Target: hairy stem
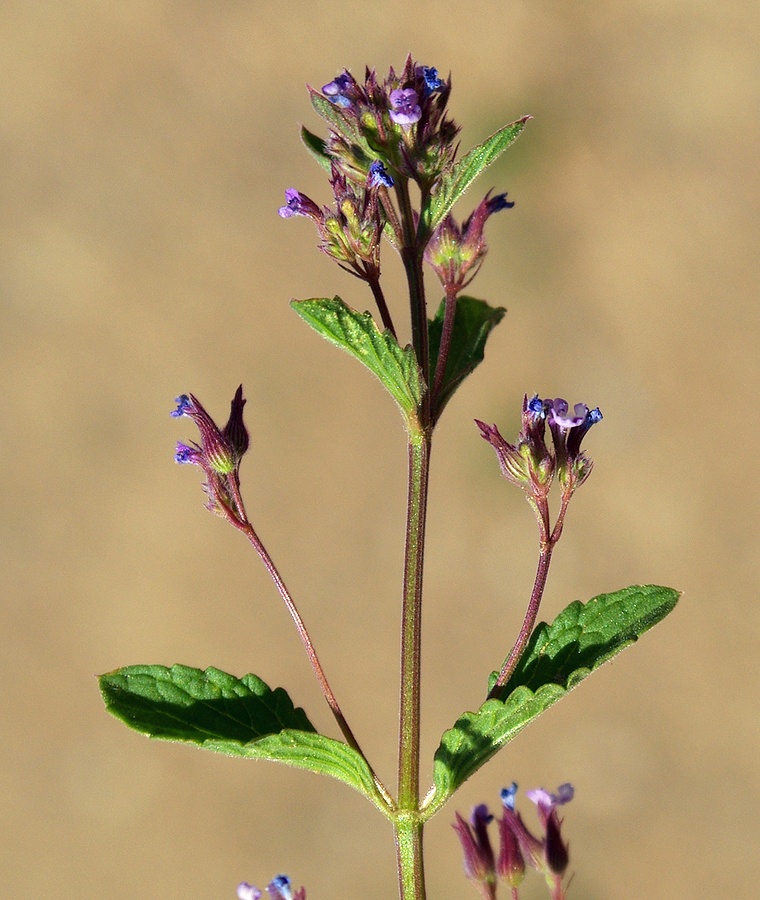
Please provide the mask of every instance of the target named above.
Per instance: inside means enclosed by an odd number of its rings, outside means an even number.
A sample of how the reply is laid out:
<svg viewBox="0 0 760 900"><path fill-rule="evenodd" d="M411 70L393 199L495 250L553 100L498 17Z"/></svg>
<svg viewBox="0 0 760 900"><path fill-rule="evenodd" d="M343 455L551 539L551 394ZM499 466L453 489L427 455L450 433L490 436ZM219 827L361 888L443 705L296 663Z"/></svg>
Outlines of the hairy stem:
<svg viewBox="0 0 760 900"><path fill-rule="evenodd" d="M395 329L379 279L379 272L375 272L367 274L367 282L371 290L379 311L384 328L392 334L394 338L397 338Z"/></svg>
<svg viewBox="0 0 760 900"><path fill-rule="evenodd" d="M429 359L427 314L422 267L422 251L416 239L416 230L407 180L398 178L396 185L396 190L400 211L402 228L403 244L400 251L404 266L409 288L412 334L412 341L424 381L429 383ZM429 409L429 391L424 401L424 410ZM427 415L423 412L422 418L423 424L427 424Z"/></svg>
<svg viewBox="0 0 760 900"><path fill-rule="evenodd" d="M534 627L546 584L552 553L557 541L544 537L545 529L541 527L542 535L537 570L530 599L519 635L513 647L505 661L487 699L497 698L513 673L524 651Z"/></svg>
<svg viewBox="0 0 760 900"><path fill-rule="evenodd" d="M399 879L399 895L402 900L425 900L425 887L423 853L422 845L423 837L423 826L414 815L405 815L401 813L394 822L394 831Z"/></svg>
<svg viewBox="0 0 760 900"><path fill-rule="evenodd" d="M422 855L422 824L419 820L420 693L421 681L421 629L423 565L430 449L430 435L428 429L410 429L409 443L408 500L401 633L401 668L399 714L398 791L399 818L396 827L397 858L399 869L399 881L402 900L423 900L425 894Z"/></svg>
<svg viewBox="0 0 760 900"><path fill-rule="evenodd" d="M434 409L437 403L438 395L441 389L451 347L458 290L456 286L447 285L445 292L444 318L432 391L431 403Z"/></svg>

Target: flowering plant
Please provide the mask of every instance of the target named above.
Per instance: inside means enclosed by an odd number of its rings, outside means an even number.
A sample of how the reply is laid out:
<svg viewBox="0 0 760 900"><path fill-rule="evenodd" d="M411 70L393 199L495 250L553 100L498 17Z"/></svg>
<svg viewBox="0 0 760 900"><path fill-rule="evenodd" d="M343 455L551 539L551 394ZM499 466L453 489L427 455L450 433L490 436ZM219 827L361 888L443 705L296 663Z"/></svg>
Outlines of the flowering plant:
<svg viewBox="0 0 760 900"><path fill-rule="evenodd" d="M408 439L408 499L401 604L401 666L399 700L398 780L395 792L381 781L340 708L295 602L245 510L239 467L249 447L242 386L235 392L228 421L221 429L193 394L180 395L173 417L188 418L199 428L199 443L178 443L175 461L198 466L203 474L207 508L238 529L258 553L293 620L342 740L320 734L282 688L273 689L253 673L237 678L218 669L151 665L129 666L101 676L100 685L108 711L131 727L154 738L185 742L232 756L279 761L340 779L364 795L393 825L401 900L425 898L422 840L425 825L448 801L459 787L520 731L608 659L632 643L674 608L678 592L657 585L635 586L569 605L550 623L536 621L554 550L561 537L571 498L592 472L592 461L581 447L588 431L603 418L600 409L533 394L522 397L522 428L513 444L495 426L476 420L481 435L493 448L504 477L523 491L538 523L538 568L520 632L506 650L504 662L491 676L477 710L463 713L442 736L433 760L432 784L423 794L420 781L420 679L423 567L430 453L436 424L457 388L483 360L486 341L506 310L464 293L486 258L485 226L492 216L513 206L506 193L488 193L462 223L455 221L451 210L480 173L512 144L530 120L527 115L505 126L459 158L458 127L447 114L452 81L408 58L402 70L381 80L368 69L362 83L346 70L319 90L308 89L313 107L328 125L326 138L302 129L303 143L328 176L333 203L324 207L294 188L287 189L280 217L308 217L316 227L320 250L369 288L380 318L355 310L336 297L293 301L294 311L319 334L353 356L379 379L400 409ZM515 786L503 790L498 860L491 847L487 826L493 818L484 805L476 807L469 822L457 815L455 828L464 849L465 872L485 897L494 897L500 879L516 897L527 863L544 874L553 898L564 897L563 878L570 859L556 808L572 797L571 785L528 793L537 805L542 835L533 836L514 809ZM400 255L407 281L411 344L404 344L380 280L383 239ZM288 876L277 875L266 889L272 899L304 900L305 889L293 890ZM439 281L444 298L429 318L423 269L427 264ZM261 891L244 881L237 888L238 898L259 898ZM552 522L548 496L556 484L559 508Z"/></svg>

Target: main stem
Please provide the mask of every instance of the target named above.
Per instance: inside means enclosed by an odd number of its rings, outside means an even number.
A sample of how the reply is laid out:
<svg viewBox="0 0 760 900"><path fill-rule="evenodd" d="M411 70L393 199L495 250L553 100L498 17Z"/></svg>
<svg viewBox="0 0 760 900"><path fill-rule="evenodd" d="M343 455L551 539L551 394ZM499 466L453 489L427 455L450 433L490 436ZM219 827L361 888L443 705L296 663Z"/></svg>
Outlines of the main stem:
<svg viewBox="0 0 760 900"><path fill-rule="evenodd" d="M423 565L430 453L430 430L419 426L410 426L408 454L408 499L401 635L401 663L398 772L398 814L394 825L401 900L424 900L425 892L422 841L422 824L419 820L420 697L421 675L421 626Z"/></svg>

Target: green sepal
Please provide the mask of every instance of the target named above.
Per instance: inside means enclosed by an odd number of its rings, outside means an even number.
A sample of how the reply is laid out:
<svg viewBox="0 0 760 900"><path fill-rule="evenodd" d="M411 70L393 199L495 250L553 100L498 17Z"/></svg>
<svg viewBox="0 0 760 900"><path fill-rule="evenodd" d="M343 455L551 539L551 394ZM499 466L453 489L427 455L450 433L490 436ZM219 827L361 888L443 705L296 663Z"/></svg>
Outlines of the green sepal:
<svg viewBox="0 0 760 900"><path fill-rule="evenodd" d="M483 361L485 344L491 331L504 317L506 309L502 307L493 307L484 301L467 296L459 296L457 300L450 350L441 387L434 400L435 406L432 412L434 421L438 420L444 407L463 380ZM430 362L430 384L434 380L445 314L445 298L428 326Z"/></svg>
<svg viewBox="0 0 760 900"><path fill-rule="evenodd" d="M501 155L517 138L531 117L526 116L503 127L477 146L473 148L463 157L442 173L436 192L429 200L422 210L420 230L422 234L429 234L437 227L456 202L461 197L478 175Z"/></svg>
<svg viewBox="0 0 760 900"><path fill-rule="evenodd" d="M119 669L99 677L100 688L107 710L134 730L154 739L195 744L199 747L228 755L275 761L337 778L360 792L387 814L387 804L376 788L369 766L362 756L346 744L318 734L302 709L295 707L284 688L271 689L257 676L249 674L239 679L215 668L203 670L182 666L137 665Z"/></svg>
<svg viewBox="0 0 760 900"><path fill-rule="evenodd" d="M380 332L370 312L360 313L348 307L338 296L331 298L316 298L300 301L291 301L291 305L298 315L323 337L354 356L379 378L407 416L413 416L419 406L425 387L413 349L409 346L402 349L389 330Z"/></svg>
<svg viewBox="0 0 760 900"><path fill-rule="evenodd" d="M321 138L302 126L300 132L302 141L309 153L319 164L324 169L329 173L332 171L331 166L332 159L326 149L326 142Z"/></svg>
<svg viewBox="0 0 760 900"><path fill-rule="evenodd" d="M549 625L541 622L534 631L524 654L502 694L502 699L489 699L475 712L465 712L452 728L444 733L434 759L434 789L425 804L425 818L432 816L463 783L529 723L605 662L630 645L674 609L680 593L664 586L630 586L614 593L600 595L584 604L575 600ZM489 688L495 683L496 674L491 677Z"/></svg>

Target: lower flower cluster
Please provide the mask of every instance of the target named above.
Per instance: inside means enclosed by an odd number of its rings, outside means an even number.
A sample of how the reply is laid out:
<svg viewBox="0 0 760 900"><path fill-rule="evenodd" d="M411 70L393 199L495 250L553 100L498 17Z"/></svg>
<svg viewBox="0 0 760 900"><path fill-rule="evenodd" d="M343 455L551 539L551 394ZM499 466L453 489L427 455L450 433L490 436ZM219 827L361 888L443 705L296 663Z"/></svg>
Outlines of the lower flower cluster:
<svg viewBox="0 0 760 900"><path fill-rule="evenodd" d="M570 783L561 785L555 795L541 788L526 792L526 796L536 804L542 833L539 837L530 832L514 807L518 784L514 783L501 791L502 818L498 820L499 836L499 855L495 855L487 828L495 818L484 803L473 808L469 822L457 813L453 826L463 847L465 873L474 883L484 900L496 900L499 881L511 888L512 898L517 898L517 890L524 878L528 864L544 875L551 892L551 900L564 900L562 881L569 863L568 846L561 834L562 821L557 814L557 807L569 802L575 793Z"/></svg>

